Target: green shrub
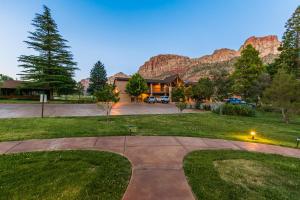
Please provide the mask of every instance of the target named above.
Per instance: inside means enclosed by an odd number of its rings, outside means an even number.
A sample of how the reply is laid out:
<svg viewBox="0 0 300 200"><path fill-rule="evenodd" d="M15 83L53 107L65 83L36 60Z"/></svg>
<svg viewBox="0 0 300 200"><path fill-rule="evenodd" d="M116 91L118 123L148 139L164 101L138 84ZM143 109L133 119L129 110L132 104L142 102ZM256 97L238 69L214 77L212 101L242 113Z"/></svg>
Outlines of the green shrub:
<svg viewBox="0 0 300 200"><path fill-rule="evenodd" d="M255 110L252 108L246 105L237 105L229 104L225 104L223 105L222 105L213 110L213 112L219 114L221 113L226 115L230 115L247 116L251 116L249 117L255 116Z"/></svg>
<svg viewBox="0 0 300 200"><path fill-rule="evenodd" d="M185 109L187 108L187 103L185 102L176 102L175 104L179 111L181 112Z"/></svg>
<svg viewBox="0 0 300 200"><path fill-rule="evenodd" d="M206 103L202 103L198 101L197 100L195 107L197 109L209 111L211 110L211 105Z"/></svg>
<svg viewBox="0 0 300 200"><path fill-rule="evenodd" d="M259 107L258 106L258 110L265 112L280 112L280 110L269 105L264 105Z"/></svg>

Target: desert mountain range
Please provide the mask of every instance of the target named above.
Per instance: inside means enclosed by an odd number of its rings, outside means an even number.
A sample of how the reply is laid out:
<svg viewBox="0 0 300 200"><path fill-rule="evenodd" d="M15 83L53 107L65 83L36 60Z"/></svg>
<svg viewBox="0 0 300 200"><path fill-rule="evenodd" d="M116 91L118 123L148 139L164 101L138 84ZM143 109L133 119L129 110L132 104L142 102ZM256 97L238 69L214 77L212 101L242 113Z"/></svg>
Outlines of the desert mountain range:
<svg viewBox="0 0 300 200"><path fill-rule="evenodd" d="M236 60L240 55L242 50L250 43L255 49L259 51L260 56L265 64L273 62L275 58L277 58L279 54L278 47L280 46L280 42L277 36L273 35L269 35L262 37L257 37L253 36L247 39L241 46L238 50L236 50L225 48L215 50L211 55L207 55L197 58L190 58L186 56L170 54L162 54L152 57L141 66L139 68L138 73L142 75L144 78L151 79L162 79L167 76L175 74L179 74L183 80L192 81L194 82L199 80L200 78L209 76L211 71L217 69L222 69L227 70L230 74L234 69L234 64ZM113 83L114 77L131 77L121 72L120 72L108 78L108 83Z"/></svg>

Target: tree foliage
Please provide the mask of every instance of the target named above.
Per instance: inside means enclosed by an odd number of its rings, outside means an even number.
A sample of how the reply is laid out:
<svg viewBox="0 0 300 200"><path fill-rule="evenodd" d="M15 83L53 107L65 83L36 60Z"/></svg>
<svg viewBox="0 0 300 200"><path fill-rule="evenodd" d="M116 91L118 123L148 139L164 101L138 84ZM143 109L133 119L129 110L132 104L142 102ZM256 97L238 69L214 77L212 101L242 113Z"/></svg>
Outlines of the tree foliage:
<svg viewBox="0 0 300 200"><path fill-rule="evenodd" d="M107 120L108 120L113 104L118 102L119 100L119 93L116 93L115 91L115 87L109 84L105 84L102 88L96 91L95 94L96 97L98 102L98 106L102 107L106 112Z"/></svg>
<svg viewBox="0 0 300 200"><path fill-rule="evenodd" d="M0 74L0 82L6 81L8 80L12 80L14 79L6 75L2 74Z"/></svg>
<svg viewBox="0 0 300 200"><path fill-rule="evenodd" d="M95 63L95 64L91 70L90 75L90 82L88 90L89 93L93 94L97 92L97 91L102 89L106 84L107 80L107 75L104 64L99 61Z"/></svg>
<svg viewBox="0 0 300 200"><path fill-rule="evenodd" d="M206 99L210 99L214 92L214 88L212 80L211 80L208 78L201 78L198 82L197 84L192 87L192 91L193 95L192 96L196 101L200 102Z"/></svg>
<svg viewBox="0 0 300 200"><path fill-rule="evenodd" d="M269 104L273 107L280 109L282 114L283 119L287 124L289 121L290 114L291 114L300 112L300 81L296 80L294 76L293 75L288 73L283 69L279 69L278 73L275 76L270 87L265 90L264 95L264 102L268 103Z"/></svg>
<svg viewBox="0 0 300 200"><path fill-rule="evenodd" d="M287 22L285 26L286 30L283 36L281 45L279 49L281 53L279 57L275 62L275 63L270 66L270 71L274 73L275 72L280 68L286 69L285 70L289 73L293 73L296 77L296 78L300 79L300 6L298 6L292 16Z"/></svg>
<svg viewBox="0 0 300 200"><path fill-rule="evenodd" d="M233 78L233 90L235 94L240 95L245 99L248 100L254 100L254 99L257 95L250 91L255 81L257 81L258 77L263 73L265 69L264 68L263 63L259 56L259 52L251 45L247 45L242 51L241 54L241 58L240 56L235 64L235 70L231 78Z"/></svg>
<svg viewBox="0 0 300 200"><path fill-rule="evenodd" d="M130 78L126 86L126 92L132 96L134 96L136 98L148 90L148 87L146 81L140 74L136 73Z"/></svg>
<svg viewBox="0 0 300 200"><path fill-rule="evenodd" d="M172 95L171 95L173 103L174 102L184 102L185 100L185 88L183 86L180 86L172 88Z"/></svg>
<svg viewBox="0 0 300 200"><path fill-rule="evenodd" d="M232 90L232 80L229 75L228 71L223 69L218 69L211 71L210 75L212 79L213 83L214 91L213 96L214 100L218 101L222 101L230 96L232 93L231 88Z"/></svg>
<svg viewBox="0 0 300 200"><path fill-rule="evenodd" d="M76 90L75 88L77 95L78 93L79 100L81 95L82 96L84 93L84 87L81 82L77 82L76 86Z"/></svg>
<svg viewBox="0 0 300 200"><path fill-rule="evenodd" d="M73 78L76 69L76 62L74 62L72 53L67 49L71 48L65 43L69 42L61 37L58 30L57 25L51 15L50 9L44 5L44 10L42 14L37 14L33 20L32 24L35 28L35 31L29 33L28 41L25 41L29 48L34 50L37 53L33 55L22 55L19 57L20 67L24 68L21 74L21 78L28 81L27 83L27 87L44 88L50 89L51 93L55 92L60 93L64 93L74 88L76 83Z"/></svg>

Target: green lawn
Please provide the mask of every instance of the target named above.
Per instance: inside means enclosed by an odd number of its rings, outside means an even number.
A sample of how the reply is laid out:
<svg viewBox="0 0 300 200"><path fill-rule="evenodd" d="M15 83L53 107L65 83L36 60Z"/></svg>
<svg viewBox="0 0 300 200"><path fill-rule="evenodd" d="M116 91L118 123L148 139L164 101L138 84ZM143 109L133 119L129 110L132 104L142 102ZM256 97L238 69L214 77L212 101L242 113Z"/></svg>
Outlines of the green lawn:
<svg viewBox="0 0 300 200"><path fill-rule="evenodd" d="M95 101L91 99L86 99L82 98L83 99L73 99L63 100L65 99L50 100L50 101L48 100L47 104L91 104L95 103ZM23 99L25 100L19 99L0 99L0 107L2 103L3 104L41 104L39 100L29 100Z"/></svg>
<svg viewBox="0 0 300 200"><path fill-rule="evenodd" d="M213 138L218 138L234 140L251 141L249 134L250 130L257 130L257 138L254 142L266 143L286 146L295 147L296 143L296 137L300 135L300 117L294 119L293 123L287 124L281 122L279 114L269 113L258 113L257 117L222 116L211 113L198 113L196 114L153 115L131 116L115 116L111 118L111 122L107 125L105 117L86 117L52 118L2 119L0 121L0 141L13 140L20 140L36 138L50 138L67 137L90 136L106 136L129 135L128 125L132 125L137 127L137 131L134 135L167 135L204 137Z"/></svg>
<svg viewBox="0 0 300 200"><path fill-rule="evenodd" d="M64 200L77 199L87 199L120 200L127 187L131 173L131 169L129 161L125 158L116 154L103 152L85 151L64 151L60 152L48 152L26 153L11 155L4 155L0 156L0 199L4 199L41 200L60 199Z"/></svg>
<svg viewBox="0 0 300 200"><path fill-rule="evenodd" d="M229 200L241 199L246 200L265 200L269 199L276 200L298 200L300 196L300 159L283 157L282 156L234 151L199 151L189 154L184 161L184 167L185 173L194 193L198 199L222 200L220 199Z"/></svg>

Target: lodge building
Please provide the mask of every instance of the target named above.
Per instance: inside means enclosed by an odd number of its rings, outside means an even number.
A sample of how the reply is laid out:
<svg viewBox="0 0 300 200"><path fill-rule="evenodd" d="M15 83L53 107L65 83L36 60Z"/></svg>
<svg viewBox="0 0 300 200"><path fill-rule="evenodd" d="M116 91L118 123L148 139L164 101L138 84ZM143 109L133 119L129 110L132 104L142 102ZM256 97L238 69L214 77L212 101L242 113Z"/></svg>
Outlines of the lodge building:
<svg viewBox="0 0 300 200"><path fill-rule="evenodd" d="M172 88L182 86L186 86L194 84L193 82L186 82L181 79L178 75L172 75L162 79L145 79L146 83L147 83L148 89L145 93L140 96L138 100L143 101L146 97L151 96L159 97L162 96L169 96L170 100L172 99ZM134 101L134 98L129 95L126 91L126 86L130 78L126 78L116 77L114 81L114 84L116 88L116 91L119 93L120 101L121 102L129 103Z"/></svg>

